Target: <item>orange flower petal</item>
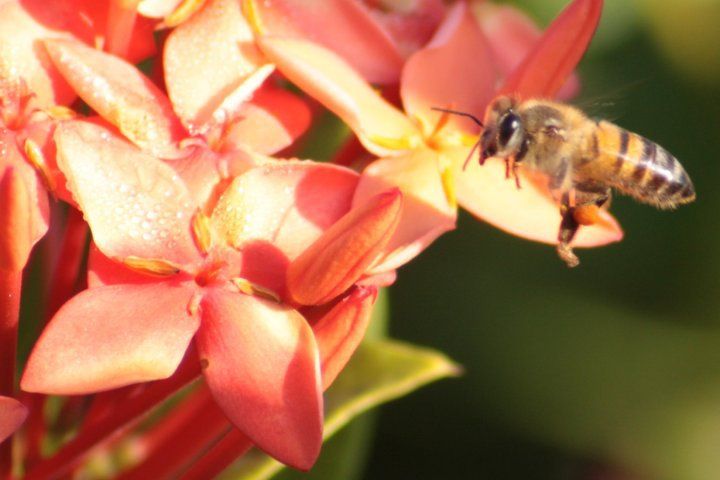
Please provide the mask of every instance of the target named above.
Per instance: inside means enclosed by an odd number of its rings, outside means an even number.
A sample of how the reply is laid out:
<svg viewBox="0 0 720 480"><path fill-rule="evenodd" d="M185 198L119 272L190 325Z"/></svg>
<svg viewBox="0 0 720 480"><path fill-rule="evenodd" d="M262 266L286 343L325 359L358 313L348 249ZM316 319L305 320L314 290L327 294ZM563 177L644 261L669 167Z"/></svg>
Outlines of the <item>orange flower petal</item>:
<svg viewBox="0 0 720 480"><path fill-rule="evenodd" d="M186 126L192 130L199 129L211 120L213 114L225 98L243 84L265 61L254 45L253 34L242 13L239 0L209 0L203 8L171 33L166 42L163 59L166 85L175 110Z"/></svg>
<svg viewBox="0 0 720 480"><path fill-rule="evenodd" d="M345 121L359 137L365 147L377 155L388 155L397 154L396 150L383 145L378 139L386 139L407 143L418 136L417 128L405 115L382 98L372 88L346 61L333 52L319 45L299 39L268 37L258 38L258 44L270 60L274 62L279 70L302 90L315 98ZM406 145L406 149L413 145Z"/></svg>
<svg viewBox="0 0 720 480"><path fill-rule="evenodd" d="M375 196L349 212L322 235L306 250L289 265L287 281L288 290L293 299L302 305L317 305L325 303L340 295L361 277L384 249L391 238L399 222L403 204L402 195L397 188Z"/></svg>
<svg viewBox="0 0 720 480"><path fill-rule="evenodd" d="M199 326L199 318L192 316L187 306L195 290L188 286L159 282L152 285L116 285L86 290L74 297L61 308L42 333L29 357L21 383L24 391L67 395L92 393L141 382L166 378L172 375L182 359L189 343Z"/></svg>
<svg viewBox="0 0 720 480"><path fill-rule="evenodd" d="M119 58L91 48L77 41L65 40L47 40L45 44L47 51L57 67L80 96L104 118L114 125L128 138L141 148L156 156L165 157L172 157L177 154L175 144L185 136L184 129L176 117L168 100L162 92L134 66Z"/></svg>
<svg viewBox="0 0 720 480"><path fill-rule="evenodd" d="M25 406L13 398L2 396L0 396L0 442L2 442L13 434L20 426L24 421L28 412Z"/></svg>
<svg viewBox="0 0 720 480"><path fill-rule="evenodd" d="M377 23L361 3L353 0L336 0L328 2L315 2L304 0L260 0L253 3L258 14L262 34L280 37L300 37L322 45L332 50L342 57L370 83L397 83L404 60L394 42L381 26Z"/></svg>
<svg viewBox="0 0 720 480"><path fill-rule="evenodd" d="M11 271L18 271L24 268L32 248L46 233L49 225L49 208L47 194L42 191L36 173L26 162L17 148L15 136L6 130L0 133L0 150L5 154L0 157L0 220L0 269Z"/></svg>
<svg viewBox="0 0 720 480"><path fill-rule="evenodd" d="M408 59L402 73L401 94L405 111L412 116L419 117L430 130L434 127L441 114L431 110L431 107L451 108L472 114L480 118L484 115L486 106L492 98L495 86L495 74L489 46L476 21L465 2L457 2L450 11L431 42ZM448 123L472 132L477 132L478 126L467 118L452 115Z"/></svg>
<svg viewBox="0 0 720 480"><path fill-rule="evenodd" d="M121 260L131 256L152 259L163 259L177 265L186 265L194 262L200 258L190 231L190 220L196 209L187 189L173 169L166 164L148 155L101 127L85 122L72 121L59 125L56 134L59 166L66 176L69 187L90 225L95 243L108 256Z"/></svg>
<svg viewBox="0 0 720 480"><path fill-rule="evenodd" d="M509 233L532 240L550 244L556 244L561 217L558 204L552 200L551 193L538 182L530 179L524 171L519 171L522 189L517 189L514 179L505 179L505 163L498 159L489 159L483 166L471 161L466 170L462 172L461 168L468 151L458 152L455 158L458 200L461 205L479 218ZM623 235L622 231L616 220L606 210L600 210L602 224L581 227L573 243L577 247L594 247L621 240Z"/></svg>
<svg viewBox="0 0 720 480"><path fill-rule="evenodd" d="M322 442L322 400L318 351L311 329L302 316L294 310L256 297L220 289L211 289L202 301L203 324L197 335L196 342L207 384L215 400L231 421L260 448L283 463L305 470L310 468L318 455Z"/></svg>
<svg viewBox="0 0 720 480"><path fill-rule="evenodd" d="M24 80L29 90L35 94L39 106L48 107L57 104L69 104L75 97L75 93L55 68L46 54L35 47L38 41L49 36L60 37L70 37L66 32L53 32L35 18L24 4L28 3L17 0L0 2L0 79L12 81ZM50 8L60 18L64 18L62 2L47 2L33 1L31 4L45 3L45 9Z"/></svg>
<svg viewBox="0 0 720 480"><path fill-rule="evenodd" d="M311 113L308 104L296 95L283 89L266 85L255 92L251 102L245 103L239 112L237 121L232 122L225 134L222 148L248 149L258 153L270 155L290 145L298 137L307 130L311 121Z"/></svg>
<svg viewBox="0 0 720 480"><path fill-rule="evenodd" d="M603 4L603 0L575 0L564 9L548 28L541 39L523 61L507 79L498 94L516 94L524 98L542 97L553 98L567 80L586 50L599 21Z"/></svg>
<svg viewBox="0 0 720 480"><path fill-rule="evenodd" d="M441 234L455 228L456 209L448 203L441 179L439 160L437 153L423 148L405 156L380 159L369 165L362 173L354 199L353 204L357 206L362 205L379 192L385 191L393 187L399 187L403 194L403 206L399 224L394 234L384 249L382 259L372 266L370 273L378 273L397 268L416 256Z"/></svg>
<svg viewBox="0 0 720 480"><path fill-rule="evenodd" d="M158 277L142 274L127 267L123 264L106 256L99 250L95 244L91 242L88 257L87 280L88 288L95 288L108 285L121 284L150 284L158 281Z"/></svg>
<svg viewBox="0 0 720 480"><path fill-rule="evenodd" d="M106 26L108 21L108 2L80 0L7 0L0 3L0 78L7 81L16 82L22 79L36 96L39 106L47 108L57 104L69 105L77 95L64 79L44 50L37 45L43 40L50 38L74 38L94 46L101 46L105 41ZM129 39L129 47L128 58L134 61L140 61L154 52L154 47L152 26L146 20L137 21Z"/></svg>
<svg viewBox="0 0 720 480"><path fill-rule="evenodd" d="M322 369L323 389L327 389L332 383L345 366L363 338L371 317L373 306L377 297L377 287L356 287L343 298L312 327L319 349Z"/></svg>
<svg viewBox="0 0 720 480"><path fill-rule="evenodd" d="M184 0L140 0L137 6L137 9L139 13L147 17L160 19L167 16L173 12Z"/></svg>
<svg viewBox="0 0 720 480"><path fill-rule="evenodd" d="M351 170L331 165L297 161L284 161L255 168L236 178L223 194L213 212L212 219L216 232L220 233L231 245L241 248L244 244L260 240L271 243L282 251L288 259L293 260L339 219L349 211L359 176Z"/></svg>
<svg viewBox="0 0 720 480"><path fill-rule="evenodd" d="M495 62L503 78L511 74L522 62L540 40L542 36L542 31L523 11L508 5L500 5L490 2L474 3L476 15L482 30L492 49ZM577 75L573 73L558 92L557 98L567 99L576 95L580 87Z"/></svg>

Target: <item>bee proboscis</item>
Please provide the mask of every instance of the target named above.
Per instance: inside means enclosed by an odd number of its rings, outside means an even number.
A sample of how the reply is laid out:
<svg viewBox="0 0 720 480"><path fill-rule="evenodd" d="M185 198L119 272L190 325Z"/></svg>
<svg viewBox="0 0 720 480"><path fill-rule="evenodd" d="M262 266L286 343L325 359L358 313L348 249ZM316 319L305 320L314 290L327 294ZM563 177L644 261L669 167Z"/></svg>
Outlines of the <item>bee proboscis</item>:
<svg viewBox="0 0 720 480"><path fill-rule="evenodd" d="M442 108L438 110L470 117L483 128L480 139L468 158L468 162L477 148L481 166L490 156L506 160L506 178L514 177L518 188L522 188L517 170L521 168L547 175L550 190L558 202L561 216L557 249L559 255L571 268L580 264L570 245L581 224L584 211L593 208L607 208L613 189L644 203L663 209L672 209L695 199L695 191L691 180L678 160L660 145L607 121L591 119L578 109L563 103L542 99L531 99L519 101L507 96L497 98L489 105L483 122L467 113Z"/></svg>

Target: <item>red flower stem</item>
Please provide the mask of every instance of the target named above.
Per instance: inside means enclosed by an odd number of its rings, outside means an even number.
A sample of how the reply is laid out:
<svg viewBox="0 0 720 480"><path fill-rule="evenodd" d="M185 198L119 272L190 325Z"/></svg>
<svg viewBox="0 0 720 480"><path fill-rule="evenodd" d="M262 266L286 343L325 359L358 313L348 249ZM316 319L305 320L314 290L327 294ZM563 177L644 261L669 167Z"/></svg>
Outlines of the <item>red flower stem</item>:
<svg viewBox="0 0 720 480"><path fill-rule="evenodd" d="M175 478L197 458L203 454L213 445L233 428L215 402L207 388L203 385L194 392L167 415L138 439L140 448L147 456L142 462L119 476L117 480L142 480L150 478Z"/></svg>
<svg viewBox="0 0 720 480"><path fill-rule="evenodd" d="M0 395L12 397L15 392L15 380L16 358L19 312L22 283L22 271L6 271L0 270ZM9 478L12 468L12 441L0 442L0 478Z"/></svg>
<svg viewBox="0 0 720 480"><path fill-rule="evenodd" d="M45 317L47 323L57 311L75 292L80 276L84 258L86 244L88 236L88 226L84 220L81 212L75 209L70 209L67 216L64 234L58 260L53 272Z"/></svg>
<svg viewBox="0 0 720 480"><path fill-rule="evenodd" d="M70 209L67 217L63 239L57 262L52 275L44 323L48 322L57 311L74 293L77 285L84 256L88 232L88 228L80 212L74 209ZM39 394L26 395L26 402L29 407L29 415L25 425L26 445L26 452L25 456L26 468L30 468L40 460L40 453L41 444L46 428L43 412L47 396Z"/></svg>
<svg viewBox="0 0 720 480"><path fill-rule="evenodd" d="M113 414L104 416L96 422L81 430L79 434L59 450L52 456L40 462L25 475L25 480L37 480L60 477L67 474L97 446L107 440L120 429L127 426L195 378L199 373L199 367L194 356L186 359L173 376L166 380L151 383L139 396L116 403Z"/></svg>
<svg viewBox="0 0 720 480"><path fill-rule="evenodd" d="M203 480L216 477L229 466L238 458L246 453L254 444L238 430L234 428L202 456L198 458L192 465L180 478L183 480Z"/></svg>

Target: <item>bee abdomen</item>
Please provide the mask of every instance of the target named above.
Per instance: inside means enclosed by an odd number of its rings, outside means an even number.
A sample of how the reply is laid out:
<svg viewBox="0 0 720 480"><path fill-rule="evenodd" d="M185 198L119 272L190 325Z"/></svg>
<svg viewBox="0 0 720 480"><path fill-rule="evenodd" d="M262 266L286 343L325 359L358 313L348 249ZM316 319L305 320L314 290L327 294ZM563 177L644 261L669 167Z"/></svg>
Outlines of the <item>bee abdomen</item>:
<svg viewBox="0 0 720 480"><path fill-rule="evenodd" d="M597 134L599 151L608 164L612 162L612 172L608 180L610 185L622 192L631 196L642 202L661 208L673 208L679 205L693 201L695 197L695 191L691 180L678 160L663 147L643 137L606 122L601 122Z"/></svg>

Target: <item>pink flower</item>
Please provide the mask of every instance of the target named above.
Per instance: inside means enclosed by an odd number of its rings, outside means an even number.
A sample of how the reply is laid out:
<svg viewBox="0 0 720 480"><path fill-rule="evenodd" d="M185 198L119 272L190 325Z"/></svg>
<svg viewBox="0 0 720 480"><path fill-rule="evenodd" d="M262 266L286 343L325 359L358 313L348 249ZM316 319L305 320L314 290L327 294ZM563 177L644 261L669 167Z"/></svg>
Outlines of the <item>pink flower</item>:
<svg viewBox="0 0 720 480"><path fill-rule="evenodd" d="M465 172L462 167L475 140L476 125L462 117L447 118L430 109L434 107L452 108L482 117L486 107L495 95L513 93L522 97L554 96L566 82L589 42L599 18L602 2L598 0L576 0L556 20L511 73L498 90L496 84L509 63L498 32L494 43L488 42L478 21L462 1L453 7L429 44L409 58L403 69L400 93L405 112L399 111L374 92L350 66L331 52L318 45L297 39L266 36L257 41L262 50L290 80L329 108L349 124L364 146L380 158L364 170L356 196L358 202L390 186L400 186L406 198L402 220L383 260L374 269L378 271L393 268L415 255L441 233L453 227L456 201L478 217L508 232L538 241L556 243L560 217L558 208L546 186L521 172L524 187L518 190L513 183L504 181L504 164L490 160L482 167L473 162ZM606 211L601 211L601 222L581 228L575 246L595 246L619 240L622 234L615 220ZM517 18L504 19L510 31L518 26ZM520 25L524 38L531 39L525 26Z"/></svg>
<svg viewBox="0 0 720 480"><path fill-rule="evenodd" d="M206 381L217 403L236 426L261 448L285 463L307 470L314 462L322 440L322 379L317 342L310 325L296 309L286 290L286 268L314 242L333 231L335 224L344 225L345 245L359 245L355 238L361 236L369 242L343 259L344 265L326 273L330 292L321 299L324 303L343 294L352 284L335 287L348 278L359 278L362 273L354 268L374 248L381 247L388 230L368 231L368 222L348 222L345 218L373 218L382 226L396 222L402 200L397 192L389 192L363 208L364 214L348 213L358 176L344 168L296 161L274 162L247 170L224 189L210 214L205 216L178 175L168 165L140 151L102 127L84 122L69 122L59 127L56 137L59 162L73 194L90 225L97 248L114 262L96 265L92 288L77 295L61 308L40 337L28 361L21 385L24 390L61 394L89 393L171 376L194 338ZM330 359L325 381L330 382L361 337L347 321L354 315L334 313L314 325L331 350L322 356ZM357 305L372 297L352 289L338 305ZM136 272L116 274L120 263Z"/></svg>

